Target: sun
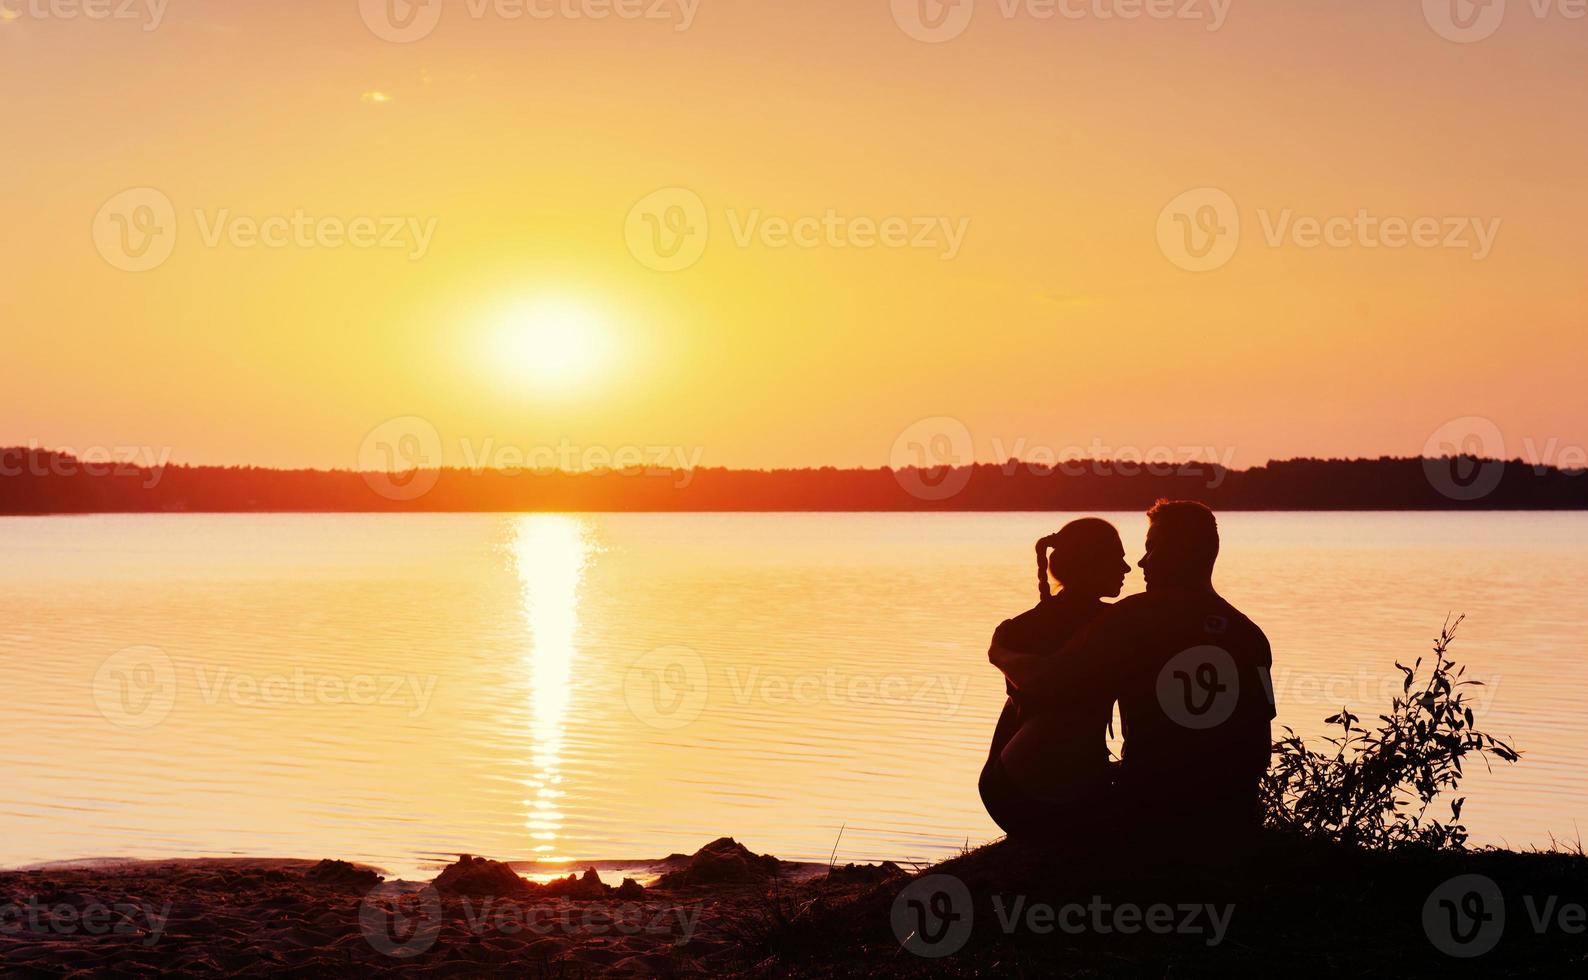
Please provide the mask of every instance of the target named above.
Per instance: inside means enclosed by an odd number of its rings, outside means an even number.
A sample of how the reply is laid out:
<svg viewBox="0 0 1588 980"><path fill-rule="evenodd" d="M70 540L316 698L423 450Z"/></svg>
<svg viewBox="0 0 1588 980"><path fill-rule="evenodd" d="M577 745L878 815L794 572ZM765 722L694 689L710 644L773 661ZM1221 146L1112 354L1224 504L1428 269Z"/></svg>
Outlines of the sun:
<svg viewBox="0 0 1588 980"><path fill-rule="evenodd" d="M609 338L607 325L600 316L588 307L570 301L544 300L515 307L501 317L492 334L489 353L495 362L493 366L510 382L543 391L566 391L589 383L600 374L608 359Z"/></svg>

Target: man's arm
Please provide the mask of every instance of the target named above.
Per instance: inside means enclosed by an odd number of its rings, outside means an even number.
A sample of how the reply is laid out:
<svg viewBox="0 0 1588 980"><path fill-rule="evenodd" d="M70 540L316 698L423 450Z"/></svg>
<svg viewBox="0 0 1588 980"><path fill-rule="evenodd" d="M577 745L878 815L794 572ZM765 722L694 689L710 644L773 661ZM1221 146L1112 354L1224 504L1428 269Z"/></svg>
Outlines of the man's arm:
<svg viewBox="0 0 1588 980"><path fill-rule="evenodd" d="M1260 692L1254 692L1250 709L1253 716L1251 724L1252 732L1247 744L1251 766L1260 780L1272 763L1272 722L1277 716L1277 707L1271 674L1272 650L1269 639L1257 628L1257 657L1253 666Z"/></svg>
<svg viewBox="0 0 1588 980"><path fill-rule="evenodd" d="M1017 690L1025 690L1034 689L1038 682L1039 675L1038 670L1045 658L1036 655L1020 653L1002 645L996 633L988 652L989 661L1005 675L1011 685Z"/></svg>

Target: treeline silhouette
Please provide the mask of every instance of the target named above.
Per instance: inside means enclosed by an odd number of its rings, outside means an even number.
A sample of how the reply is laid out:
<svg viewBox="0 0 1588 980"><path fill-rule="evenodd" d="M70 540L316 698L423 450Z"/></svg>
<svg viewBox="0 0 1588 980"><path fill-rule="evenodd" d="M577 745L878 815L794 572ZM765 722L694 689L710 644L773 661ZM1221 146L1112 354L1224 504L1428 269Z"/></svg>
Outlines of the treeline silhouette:
<svg viewBox="0 0 1588 980"><path fill-rule="evenodd" d="M41 449L0 449L0 514L191 512L489 512L493 511L690 512L719 511L1135 511L1163 497L1199 499L1222 510L1317 510L1588 509L1588 482L1583 471L1470 458L1292 459L1239 471L1201 462L1179 465L1091 461L1066 463L1062 471L1022 463L934 469L656 470L578 473L443 469L396 475L339 471L192 466L149 469L126 464L91 463Z"/></svg>

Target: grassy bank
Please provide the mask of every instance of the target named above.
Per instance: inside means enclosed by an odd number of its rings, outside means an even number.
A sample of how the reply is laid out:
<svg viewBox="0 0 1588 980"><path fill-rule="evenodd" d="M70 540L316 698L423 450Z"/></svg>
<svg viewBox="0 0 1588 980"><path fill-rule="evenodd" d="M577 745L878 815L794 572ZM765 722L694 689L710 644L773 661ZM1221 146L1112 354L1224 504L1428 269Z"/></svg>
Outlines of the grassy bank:
<svg viewBox="0 0 1588 980"><path fill-rule="evenodd" d="M1066 853L1001 841L907 877L896 877L860 890L818 882L769 894L747 954L748 975L829 976L1222 976L1270 972L1295 976L1574 975L1588 959L1583 917L1588 901L1588 861L1581 854L1409 849L1382 852L1268 833L1241 855L1214 857L1176 848L1131 854L1100 847Z"/></svg>

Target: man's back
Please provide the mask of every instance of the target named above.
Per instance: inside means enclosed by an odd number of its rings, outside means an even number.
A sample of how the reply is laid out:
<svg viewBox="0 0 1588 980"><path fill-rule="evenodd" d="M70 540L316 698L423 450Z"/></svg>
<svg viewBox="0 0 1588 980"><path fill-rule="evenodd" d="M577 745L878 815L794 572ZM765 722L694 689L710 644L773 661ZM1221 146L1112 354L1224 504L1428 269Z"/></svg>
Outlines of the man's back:
<svg viewBox="0 0 1588 980"><path fill-rule="evenodd" d="M1212 591L1165 589L1143 593L1120 602L1108 616L1097 652L1107 665L1102 674L1103 694L1118 699L1125 742L1118 786L1128 805L1150 804L1150 815L1193 817L1224 821L1246 820L1256 807L1258 782L1269 764L1274 709L1270 672L1272 657L1267 638L1253 622Z"/></svg>

